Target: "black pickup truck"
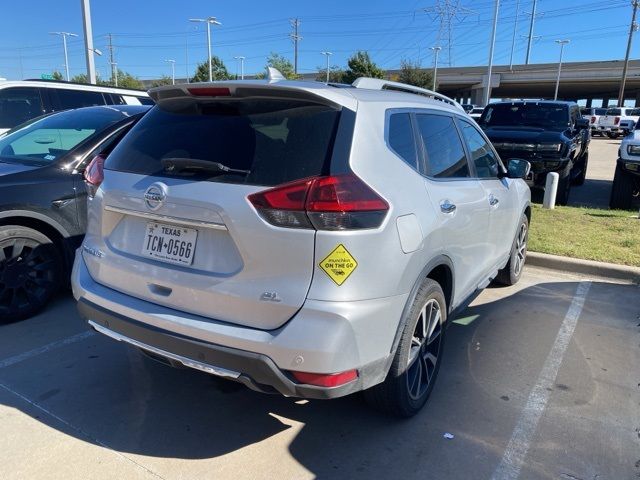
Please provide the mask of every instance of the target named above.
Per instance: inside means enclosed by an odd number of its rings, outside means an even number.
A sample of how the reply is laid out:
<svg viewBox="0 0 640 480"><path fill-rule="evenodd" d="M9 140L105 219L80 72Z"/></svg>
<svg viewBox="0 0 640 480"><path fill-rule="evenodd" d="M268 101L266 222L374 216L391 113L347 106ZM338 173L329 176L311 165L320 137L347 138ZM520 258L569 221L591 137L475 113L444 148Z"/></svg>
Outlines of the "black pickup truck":
<svg viewBox="0 0 640 480"><path fill-rule="evenodd" d="M581 118L579 106L575 103L560 101L510 101L492 103L487 106L478 123L485 132L502 158L521 158L529 161L532 167L530 177L526 180L531 187L544 189L547 173L557 172L560 176L556 200L559 205L566 205L568 201L571 185L582 185L585 180L588 163L588 148L590 141L589 120Z"/></svg>

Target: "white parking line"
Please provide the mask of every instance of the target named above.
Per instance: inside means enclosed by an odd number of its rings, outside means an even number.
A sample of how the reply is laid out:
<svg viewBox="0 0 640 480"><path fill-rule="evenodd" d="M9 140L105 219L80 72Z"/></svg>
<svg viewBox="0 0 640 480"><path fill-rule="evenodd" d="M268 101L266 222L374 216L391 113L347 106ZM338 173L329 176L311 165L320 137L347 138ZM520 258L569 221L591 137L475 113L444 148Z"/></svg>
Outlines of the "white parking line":
<svg viewBox="0 0 640 480"><path fill-rule="evenodd" d="M581 281L578 286L572 302L566 315L561 325L553 346L543 366L536 383L531 391L526 404L503 455L502 459L492 476L492 480L514 480L518 478L539 421L545 409L550 394L550 390L554 383L565 352L571 339L581 313L591 282L587 281Z"/></svg>
<svg viewBox="0 0 640 480"><path fill-rule="evenodd" d="M90 330L52 343L34 349L5 359L0 361L0 369L7 367L26 360L33 357L70 344L80 341L95 335L94 331Z"/></svg>

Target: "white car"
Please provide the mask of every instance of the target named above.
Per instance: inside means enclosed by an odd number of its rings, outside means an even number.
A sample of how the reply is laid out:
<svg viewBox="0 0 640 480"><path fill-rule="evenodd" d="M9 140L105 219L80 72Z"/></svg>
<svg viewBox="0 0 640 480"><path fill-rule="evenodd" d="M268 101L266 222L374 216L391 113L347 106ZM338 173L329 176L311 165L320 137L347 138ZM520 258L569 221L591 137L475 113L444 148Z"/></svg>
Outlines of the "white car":
<svg viewBox="0 0 640 480"><path fill-rule="evenodd" d="M111 105L150 105L154 103L145 91L85 84L79 84L61 81L31 80L22 81L0 81L0 134L35 117L56 111L92 106Z"/></svg>
<svg viewBox="0 0 640 480"><path fill-rule="evenodd" d="M484 108L480 107L474 107L469 113L468 111L469 116L475 120L479 120L481 116L484 111Z"/></svg>
<svg viewBox="0 0 640 480"><path fill-rule="evenodd" d="M272 73L266 81L235 81L164 86L149 92L157 104L127 134L103 164L89 165L87 179L97 190L88 207L89 226L72 271L73 290L81 314L97 332L130 344L168 364L186 366L243 383L254 390L306 398L333 398L365 390L372 404L402 417L417 414L431 392L440 366L447 322L494 279L511 285L519 280L526 258L531 192L524 181L531 166L526 160L512 159L505 167L486 136L455 101L434 92L380 79L360 78L350 86L340 88L322 83L289 81Z"/></svg>
<svg viewBox="0 0 640 480"><path fill-rule="evenodd" d="M640 109L625 107L614 107L607 109L605 115L601 116L598 123L597 131L605 134L610 138L616 138L622 135L627 135L634 130L635 126L639 119Z"/></svg>
<svg viewBox="0 0 640 480"><path fill-rule="evenodd" d="M583 118L589 120L589 124L592 135L601 135L601 132L598 132L598 128L600 117L606 114L607 108L599 108L593 107L589 108L583 107L581 110L581 114Z"/></svg>

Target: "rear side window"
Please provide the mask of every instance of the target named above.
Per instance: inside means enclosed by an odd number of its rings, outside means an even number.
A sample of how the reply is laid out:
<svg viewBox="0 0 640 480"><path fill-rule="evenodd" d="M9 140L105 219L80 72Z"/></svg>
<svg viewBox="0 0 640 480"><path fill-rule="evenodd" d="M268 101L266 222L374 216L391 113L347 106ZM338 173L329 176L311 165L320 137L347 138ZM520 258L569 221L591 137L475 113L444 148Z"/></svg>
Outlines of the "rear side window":
<svg viewBox="0 0 640 480"><path fill-rule="evenodd" d="M68 109L104 105L106 103L101 92L84 91L67 89L55 89L55 92L58 98L60 109Z"/></svg>
<svg viewBox="0 0 640 480"><path fill-rule="evenodd" d="M417 170L417 157L415 141L410 117L410 113L396 113L389 116L388 135L388 139L389 145L394 152L413 168Z"/></svg>
<svg viewBox="0 0 640 480"><path fill-rule="evenodd" d="M177 177L220 182L271 186L311 176L327 173L328 161L332 153L333 141L340 111L323 105L292 100L199 101L185 99L171 106L171 110L154 108L142 118L111 154L106 163L105 168L147 175ZM209 169L188 168L189 160L194 160L193 164L205 162L219 163L229 168L249 172L214 172ZM167 159L177 159L187 166L179 171L166 165Z"/></svg>
<svg viewBox="0 0 640 480"><path fill-rule="evenodd" d="M423 143L426 168L426 175L435 178L465 178L470 176L469 168L462 143L452 117L442 115L418 114L416 118L419 132Z"/></svg>
<svg viewBox="0 0 640 480"><path fill-rule="evenodd" d="M13 87L0 90L0 128L5 129L11 128L43 114L43 108L39 89L31 87Z"/></svg>
<svg viewBox="0 0 640 480"><path fill-rule="evenodd" d="M471 158L475 166L476 171L478 178L497 178L500 171L500 162L485 139L476 128L476 127L461 119L460 124L462 132L471 155Z"/></svg>

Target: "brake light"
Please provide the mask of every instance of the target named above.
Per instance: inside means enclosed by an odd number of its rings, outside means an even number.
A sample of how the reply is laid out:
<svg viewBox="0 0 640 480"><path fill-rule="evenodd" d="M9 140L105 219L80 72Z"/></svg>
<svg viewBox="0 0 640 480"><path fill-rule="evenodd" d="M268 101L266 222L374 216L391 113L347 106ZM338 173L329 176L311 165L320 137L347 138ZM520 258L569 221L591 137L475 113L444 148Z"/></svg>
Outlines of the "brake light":
<svg viewBox="0 0 640 480"><path fill-rule="evenodd" d="M618 125L620 121L620 117L615 117L614 121L614 125Z"/></svg>
<svg viewBox="0 0 640 480"><path fill-rule="evenodd" d="M191 87L187 88L188 92L192 95L197 96L211 96L215 97L220 96L231 96L230 89L225 87Z"/></svg>
<svg viewBox="0 0 640 480"><path fill-rule="evenodd" d="M99 154L93 158L85 169L84 174L88 195L93 198L98 188L104 179L104 165L105 157Z"/></svg>
<svg viewBox="0 0 640 480"><path fill-rule="evenodd" d="M596 122L596 118L597 117L593 116L591 118L591 124L594 124Z"/></svg>
<svg viewBox="0 0 640 480"><path fill-rule="evenodd" d="M277 226L291 228L314 228L318 230L342 230L372 228L380 226L389 208L389 204L353 173L340 175L309 178L289 183L267 190L250 195L248 199L267 222Z"/></svg>
<svg viewBox="0 0 640 480"><path fill-rule="evenodd" d="M291 371L292 375L298 383L324 387L334 387L346 384L356 379L358 376L357 370L348 370L350 371L332 374L321 374Z"/></svg>

